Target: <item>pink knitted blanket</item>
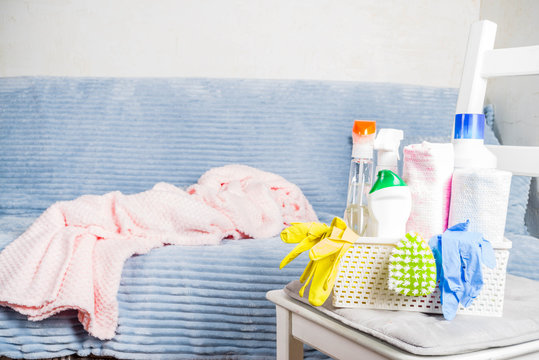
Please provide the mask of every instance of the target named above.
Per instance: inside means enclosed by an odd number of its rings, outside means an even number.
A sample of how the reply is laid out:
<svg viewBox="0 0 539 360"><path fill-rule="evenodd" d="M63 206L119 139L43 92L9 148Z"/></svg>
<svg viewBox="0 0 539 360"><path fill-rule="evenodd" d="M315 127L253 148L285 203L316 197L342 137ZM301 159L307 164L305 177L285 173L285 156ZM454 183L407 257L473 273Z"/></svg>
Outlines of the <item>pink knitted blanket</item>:
<svg viewBox="0 0 539 360"><path fill-rule="evenodd" d="M76 309L81 323L90 334L101 339L111 339L115 334L118 318L118 306L116 297L125 260L135 254L143 254L154 248L168 244L187 245L219 244L223 238L258 238L275 236L289 223L317 221L315 213L299 188L277 175L241 165L229 165L210 170L185 191L166 183L159 183L150 190L132 195L113 192L101 196L87 195L72 201L57 202L45 211L27 230L0 253L0 305L8 306L36 321L67 309Z"/></svg>

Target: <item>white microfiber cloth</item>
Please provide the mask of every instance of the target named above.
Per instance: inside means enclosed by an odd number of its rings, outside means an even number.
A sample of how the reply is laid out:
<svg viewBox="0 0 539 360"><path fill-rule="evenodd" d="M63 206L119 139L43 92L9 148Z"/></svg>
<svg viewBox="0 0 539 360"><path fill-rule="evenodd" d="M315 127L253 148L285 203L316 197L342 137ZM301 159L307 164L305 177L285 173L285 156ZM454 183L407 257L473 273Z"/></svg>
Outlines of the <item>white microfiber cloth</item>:
<svg viewBox="0 0 539 360"><path fill-rule="evenodd" d="M450 207L449 222L450 226L470 220L469 231L478 232L482 233L485 239L493 243L497 243L503 241L511 179L512 174L510 172L496 169L456 169L453 176L452 187L452 194Z"/></svg>
<svg viewBox="0 0 539 360"><path fill-rule="evenodd" d="M415 232L427 239L434 235L442 233L447 229L451 191L451 182L454 165L454 152L452 143L434 143L425 142L406 146L403 151L404 155L403 177L411 192L412 200L412 207L406 228L406 232Z"/></svg>

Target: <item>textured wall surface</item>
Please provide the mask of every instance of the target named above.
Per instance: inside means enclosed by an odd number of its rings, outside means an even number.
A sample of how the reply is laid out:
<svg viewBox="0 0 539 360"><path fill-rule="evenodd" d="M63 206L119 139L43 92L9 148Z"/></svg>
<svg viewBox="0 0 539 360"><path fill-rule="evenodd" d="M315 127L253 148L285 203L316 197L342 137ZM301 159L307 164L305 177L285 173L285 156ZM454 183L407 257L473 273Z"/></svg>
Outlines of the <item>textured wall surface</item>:
<svg viewBox="0 0 539 360"><path fill-rule="evenodd" d="M469 25L479 18L479 0L459 0L439 2L424 0L396 1L342 0L338 1L238 0L223 1L215 0L188 1L156 0L79 1L61 0L1 0L0 5L0 76L36 75L83 76L112 76L217 77L273 79L310 79L391 82L458 88Z"/></svg>

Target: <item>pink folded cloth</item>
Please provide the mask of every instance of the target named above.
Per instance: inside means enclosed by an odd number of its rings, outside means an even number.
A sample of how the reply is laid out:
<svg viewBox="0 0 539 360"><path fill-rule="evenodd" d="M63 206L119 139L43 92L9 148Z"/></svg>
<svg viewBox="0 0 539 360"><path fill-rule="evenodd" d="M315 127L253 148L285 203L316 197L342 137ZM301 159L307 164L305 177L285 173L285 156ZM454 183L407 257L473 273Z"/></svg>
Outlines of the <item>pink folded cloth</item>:
<svg viewBox="0 0 539 360"><path fill-rule="evenodd" d="M428 239L433 236L442 233L447 229L451 194L451 184L454 165L454 155L452 143L430 143L425 141L420 144L407 145L403 150L404 155L403 164L403 178L411 190L412 202L411 213L407 223L406 231L420 234L423 238Z"/></svg>
<svg viewBox="0 0 539 360"><path fill-rule="evenodd" d="M72 201L57 202L47 209L22 235L7 246L0 254L0 305L8 306L34 320L41 320L67 309L77 309L79 320L90 334L101 339L111 339L115 334L118 318L118 306L116 297L125 260L135 254L143 254L154 248L168 244L183 245L215 245L225 238L257 238L274 236L291 223L317 221L316 214L299 188L277 175L241 165L230 165L210 170L203 175L196 184L184 191L170 184L158 183L151 190L131 195L113 192L101 196L87 195Z"/></svg>

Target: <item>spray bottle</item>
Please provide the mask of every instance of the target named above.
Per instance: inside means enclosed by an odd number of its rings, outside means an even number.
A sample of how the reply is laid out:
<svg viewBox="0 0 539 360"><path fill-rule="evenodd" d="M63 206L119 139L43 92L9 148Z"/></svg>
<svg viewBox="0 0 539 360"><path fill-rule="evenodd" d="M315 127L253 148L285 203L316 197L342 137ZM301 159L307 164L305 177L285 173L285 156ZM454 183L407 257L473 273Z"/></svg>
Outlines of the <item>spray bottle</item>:
<svg viewBox="0 0 539 360"><path fill-rule="evenodd" d="M360 236L365 236L368 220L368 209L367 198L373 182L373 159L374 141L376 129L376 121L369 121L355 120L353 128L353 141L352 158L350 168L347 203L344 218L347 225Z"/></svg>
<svg viewBox="0 0 539 360"><path fill-rule="evenodd" d="M397 174L398 174L399 147L400 143L403 138L403 131L396 129L380 129L374 142L374 149L377 150L377 164L375 173L378 174L380 170L390 170Z"/></svg>

